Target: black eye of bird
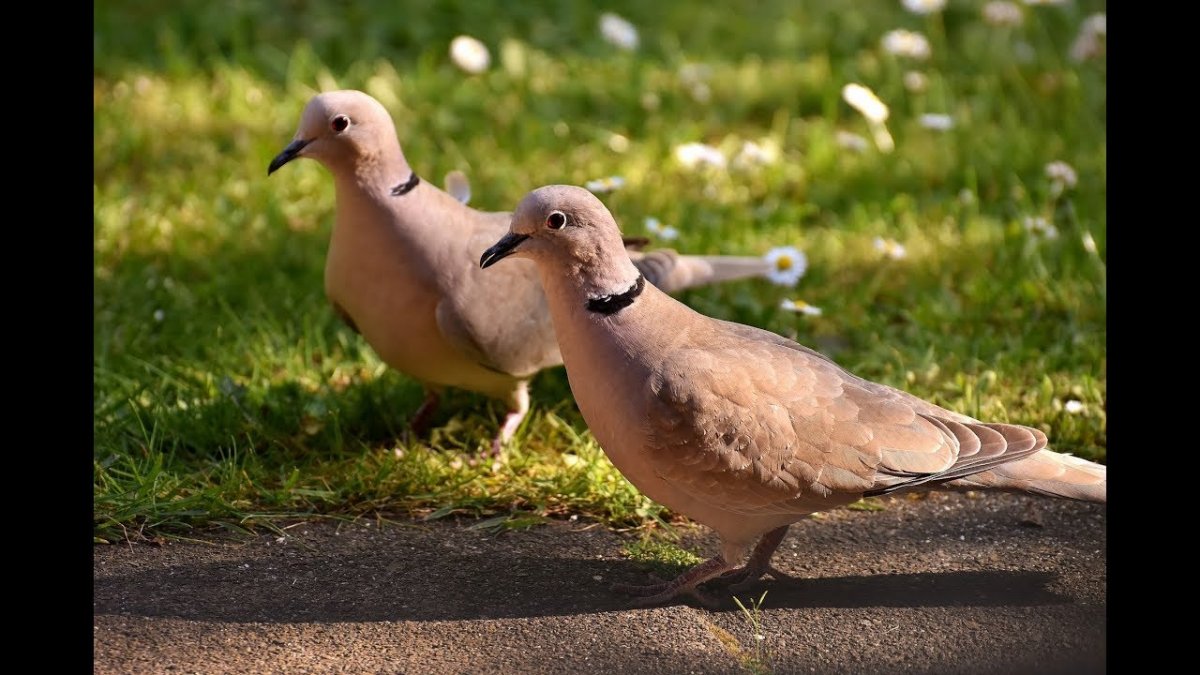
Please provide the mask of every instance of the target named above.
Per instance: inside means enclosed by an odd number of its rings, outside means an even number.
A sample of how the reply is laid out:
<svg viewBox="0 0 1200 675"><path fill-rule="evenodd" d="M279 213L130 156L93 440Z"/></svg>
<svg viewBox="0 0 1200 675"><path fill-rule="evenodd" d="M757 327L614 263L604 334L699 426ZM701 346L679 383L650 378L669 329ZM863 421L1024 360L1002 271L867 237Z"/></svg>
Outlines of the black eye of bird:
<svg viewBox="0 0 1200 675"><path fill-rule="evenodd" d="M559 211L554 211L547 217L546 224L550 229L558 230L564 227L567 223L567 219L566 215Z"/></svg>
<svg viewBox="0 0 1200 675"><path fill-rule="evenodd" d="M332 130L339 133L345 130L349 126L350 122L349 118L344 115L338 115L332 119L330 125Z"/></svg>

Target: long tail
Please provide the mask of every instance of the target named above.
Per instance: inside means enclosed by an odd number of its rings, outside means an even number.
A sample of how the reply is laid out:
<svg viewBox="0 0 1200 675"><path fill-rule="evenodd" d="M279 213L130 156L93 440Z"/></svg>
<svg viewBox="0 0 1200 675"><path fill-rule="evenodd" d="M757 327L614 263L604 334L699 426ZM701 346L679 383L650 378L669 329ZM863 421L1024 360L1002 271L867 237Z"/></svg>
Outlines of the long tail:
<svg viewBox="0 0 1200 675"><path fill-rule="evenodd" d="M1001 465L979 473L945 483L941 487L961 490L984 489L995 489L1099 503L1106 503L1106 466L1076 457L1047 450L1042 450L1023 459Z"/></svg>
<svg viewBox="0 0 1200 675"><path fill-rule="evenodd" d="M686 289L721 282L764 276L770 271L771 265L760 257L718 256L704 256L682 255L670 249L660 249L648 252L629 251L630 258L648 281L664 292L672 293Z"/></svg>

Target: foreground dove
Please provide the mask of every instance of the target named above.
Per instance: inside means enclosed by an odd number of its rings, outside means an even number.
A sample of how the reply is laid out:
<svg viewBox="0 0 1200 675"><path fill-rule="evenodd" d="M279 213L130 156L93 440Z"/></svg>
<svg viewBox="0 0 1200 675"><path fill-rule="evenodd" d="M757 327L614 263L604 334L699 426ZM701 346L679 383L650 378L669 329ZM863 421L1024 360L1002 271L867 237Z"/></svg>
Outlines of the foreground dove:
<svg viewBox="0 0 1200 675"><path fill-rule="evenodd" d="M648 497L715 530L721 541L721 553L664 584L616 587L640 597L638 604L656 604L686 593L712 604L696 587L716 576L740 586L774 571L769 561L790 525L808 515L876 495L928 489L995 489L1106 503L1106 466L1046 450L1047 436L1037 429L1011 424L984 423L924 401L902 391L854 376L822 355L778 334L701 315L652 287L623 252L620 231L605 206L585 189L552 185L530 192L516 208L509 233L483 254L479 264L485 268L510 255L534 260L545 286L571 389L587 425L616 468Z"/></svg>
<svg viewBox="0 0 1200 675"><path fill-rule="evenodd" d="M505 402L509 411L491 446L494 454L510 439L529 410L528 382L539 370L562 363L547 305L533 264L524 262L485 276L475 264L483 250L506 232L511 214L483 212L468 207L469 185L462 174L446 176L455 197L416 176L402 152L391 116L377 100L359 91L336 91L315 95L304 109L295 138L269 165L268 175L298 157L314 158L327 168L335 180L336 214L325 266L325 290L336 312L367 341L385 363L421 382L427 396L410 423L419 434L436 409L441 389L448 386L474 391ZM647 280L670 292L714 282L766 275L772 266L759 257L683 256L669 250L628 253Z"/></svg>

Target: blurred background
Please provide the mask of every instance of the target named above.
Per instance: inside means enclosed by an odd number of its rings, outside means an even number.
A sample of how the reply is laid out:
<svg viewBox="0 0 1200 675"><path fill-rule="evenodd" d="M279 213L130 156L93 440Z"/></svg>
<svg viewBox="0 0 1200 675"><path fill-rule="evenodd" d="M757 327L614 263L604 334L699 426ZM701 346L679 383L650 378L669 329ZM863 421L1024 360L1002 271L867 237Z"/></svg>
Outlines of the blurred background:
<svg viewBox="0 0 1200 675"><path fill-rule="evenodd" d="M268 179L266 163L291 140L306 100L320 90L360 88L385 104L414 171L437 185L451 169L467 174L473 208L505 212L539 184L593 184L626 232L685 252L760 255L783 245L803 250L809 264L794 288L756 280L688 292L680 298L705 314L765 327L822 350L852 370L970 414L1040 426L1058 450L1104 461L1106 440L1106 92L1105 3L1084 1L772 0L750 3L401 1L171 3L112 0L94 5L94 270L95 528L97 541L182 534L195 527L243 528L291 515L350 516L381 511L489 515L512 527L567 513L634 525L670 517L623 482L585 431L560 368L534 381L534 410L505 463L474 463L503 411L482 397L455 391L445 400L429 439L403 439L406 420L422 398L419 385L386 368L360 338L340 324L324 299L322 270L334 205L332 180L316 162L297 162Z"/></svg>

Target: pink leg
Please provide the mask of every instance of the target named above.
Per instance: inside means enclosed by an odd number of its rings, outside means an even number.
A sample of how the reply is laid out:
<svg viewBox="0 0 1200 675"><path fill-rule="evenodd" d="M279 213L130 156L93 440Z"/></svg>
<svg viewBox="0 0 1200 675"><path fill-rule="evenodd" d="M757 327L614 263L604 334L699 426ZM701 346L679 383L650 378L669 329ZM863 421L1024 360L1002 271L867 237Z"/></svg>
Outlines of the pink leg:
<svg viewBox="0 0 1200 675"><path fill-rule="evenodd" d="M491 456L496 457L500 456L504 445L510 441L529 411L529 399L527 382L521 382L518 387L513 393L509 409L497 434L493 439L491 445Z"/></svg>
<svg viewBox="0 0 1200 675"><path fill-rule="evenodd" d="M612 590L638 596L633 605L641 607L657 605L683 595L690 595L709 608L717 608L720 603L699 589L699 585L729 570L731 566L723 556L719 555L693 567L669 582L649 585L615 584L611 587Z"/></svg>
<svg viewBox="0 0 1200 675"><path fill-rule="evenodd" d="M438 407L440 402L440 392L430 388L426 388L424 400L411 419L409 425L413 433L418 436L423 436L427 431L432 418Z"/></svg>
<svg viewBox="0 0 1200 675"><path fill-rule="evenodd" d="M770 565L771 558L785 536L789 527L785 525L769 532L761 538L744 566L727 572L720 577L718 581L730 583L730 590L736 591L744 590L747 586L768 573L775 578L781 580L791 579L791 577Z"/></svg>

